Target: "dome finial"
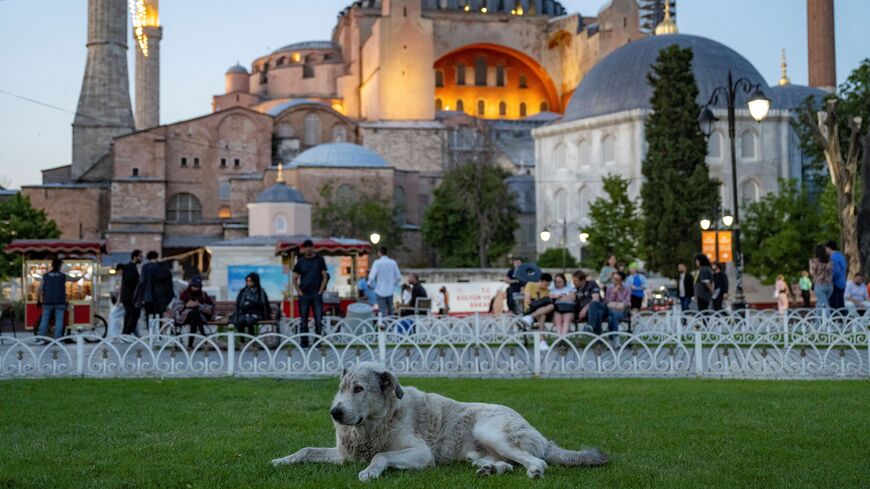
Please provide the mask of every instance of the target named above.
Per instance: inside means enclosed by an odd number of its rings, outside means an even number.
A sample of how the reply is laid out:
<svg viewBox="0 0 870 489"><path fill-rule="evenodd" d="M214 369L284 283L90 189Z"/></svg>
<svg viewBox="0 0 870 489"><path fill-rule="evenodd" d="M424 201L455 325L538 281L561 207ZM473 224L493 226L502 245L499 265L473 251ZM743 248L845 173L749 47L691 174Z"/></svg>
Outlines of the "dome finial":
<svg viewBox="0 0 870 489"><path fill-rule="evenodd" d="M671 0L664 0L665 6L665 11L664 18L661 23L656 26L655 33L657 35L670 34L674 34L678 33L678 30L676 24L673 20L670 13L670 6Z"/></svg>
<svg viewBox="0 0 870 489"><path fill-rule="evenodd" d="M283 173L283 163L279 162L278 166L278 170L276 181L276 183L286 183L284 182Z"/></svg>
<svg viewBox="0 0 870 489"><path fill-rule="evenodd" d="M787 67L785 51L783 47L781 58L781 77L779 81L779 86L785 86L790 85L790 81L787 75Z"/></svg>

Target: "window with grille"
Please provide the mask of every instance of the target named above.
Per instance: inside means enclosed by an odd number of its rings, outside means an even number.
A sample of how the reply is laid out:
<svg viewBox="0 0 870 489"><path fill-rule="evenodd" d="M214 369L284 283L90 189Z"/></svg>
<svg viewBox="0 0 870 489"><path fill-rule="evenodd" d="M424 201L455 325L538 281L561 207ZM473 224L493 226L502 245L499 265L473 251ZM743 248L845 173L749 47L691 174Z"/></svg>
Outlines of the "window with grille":
<svg viewBox="0 0 870 489"><path fill-rule="evenodd" d="M219 200L230 200L231 196L231 189L230 182L226 181L220 181L219 184Z"/></svg>
<svg viewBox="0 0 870 489"><path fill-rule="evenodd" d="M475 61L475 86L487 86L487 67L485 58L479 56Z"/></svg>
<svg viewBox="0 0 870 489"><path fill-rule="evenodd" d="M166 221L170 223L194 223L201 220L201 205L198 199L194 195L187 193L180 193L172 196L168 202L166 214Z"/></svg>
<svg viewBox="0 0 870 489"><path fill-rule="evenodd" d="M499 105L499 115L502 116L506 116L507 114L507 106L505 102L500 102Z"/></svg>
<svg viewBox="0 0 870 489"><path fill-rule="evenodd" d="M527 114L527 108L525 103L523 102L524 103L520 103L519 109L519 113L521 117L525 117Z"/></svg>
<svg viewBox="0 0 870 489"><path fill-rule="evenodd" d="M477 104L477 113L480 117L485 115L485 103L483 100L479 100Z"/></svg>
<svg viewBox="0 0 870 489"><path fill-rule="evenodd" d="M333 142L347 142L347 130L345 126L341 124L338 124L333 127L332 132L332 138Z"/></svg>
<svg viewBox="0 0 870 489"><path fill-rule="evenodd" d="M436 70L435 73L435 86L438 87L443 87L444 85L444 78L443 71L441 70Z"/></svg>
<svg viewBox="0 0 870 489"><path fill-rule="evenodd" d="M462 112L464 111L464 104L462 100L460 99L461 100L457 100L456 106L456 110Z"/></svg>
<svg viewBox="0 0 870 489"><path fill-rule="evenodd" d="M722 135L719 131L714 131L710 136L708 140L708 157L712 159L722 159Z"/></svg>
<svg viewBox="0 0 870 489"><path fill-rule="evenodd" d="M757 136L752 130L746 130L741 135L740 142L741 140L741 158L751 160L757 159Z"/></svg>
<svg viewBox="0 0 870 489"><path fill-rule="evenodd" d="M320 118L317 114L311 113L304 118L304 143L310 147L321 143L321 122Z"/></svg>
<svg viewBox="0 0 870 489"><path fill-rule="evenodd" d="M523 89L528 88L528 84L526 75L524 74L520 74L519 77L519 88Z"/></svg>
<svg viewBox="0 0 870 489"><path fill-rule="evenodd" d="M439 97L435 102L435 110L437 111L441 111L443 108L443 104L441 99Z"/></svg>
<svg viewBox="0 0 870 489"><path fill-rule="evenodd" d="M505 80L505 67L500 65L496 69L496 86L500 87L504 87L506 83Z"/></svg>
<svg viewBox="0 0 870 489"><path fill-rule="evenodd" d="M466 85L466 79L465 66L461 64L456 66L456 85Z"/></svg>
<svg viewBox="0 0 870 489"><path fill-rule="evenodd" d="M394 189L394 203L396 215L396 220L398 224L402 225L407 223L407 195L404 189L400 186L396 186Z"/></svg>

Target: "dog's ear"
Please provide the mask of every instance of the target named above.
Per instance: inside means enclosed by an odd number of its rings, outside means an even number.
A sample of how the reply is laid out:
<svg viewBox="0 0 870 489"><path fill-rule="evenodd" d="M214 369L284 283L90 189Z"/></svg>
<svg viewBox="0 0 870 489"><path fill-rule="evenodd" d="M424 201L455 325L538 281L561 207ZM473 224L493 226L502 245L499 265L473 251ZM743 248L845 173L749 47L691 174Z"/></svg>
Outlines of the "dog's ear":
<svg viewBox="0 0 870 489"><path fill-rule="evenodd" d="M398 399L402 399L404 394L404 393L396 377L391 371L385 371L380 374L380 383L382 392L386 393L390 389L394 390L395 394Z"/></svg>
<svg viewBox="0 0 870 489"><path fill-rule="evenodd" d="M347 368L343 368L343 370L341 374L340 379L343 379L348 372L348 370Z"/></svg>

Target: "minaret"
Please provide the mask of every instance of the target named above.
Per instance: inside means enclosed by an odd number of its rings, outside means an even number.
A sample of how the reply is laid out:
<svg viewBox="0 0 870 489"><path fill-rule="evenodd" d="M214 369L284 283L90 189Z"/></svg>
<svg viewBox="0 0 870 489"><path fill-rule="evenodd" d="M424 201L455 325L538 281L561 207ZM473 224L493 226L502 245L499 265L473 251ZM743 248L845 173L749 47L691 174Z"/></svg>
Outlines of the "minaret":
<svg viewBox="0 0 870 489"><path fill-rule="evenodd" d="M126 55L127 47L127 4L125 0L88 0L88 33L86 66L75 118L73 124L73 143L71 177L75 180L79 178L110 151L113 138L133 131L133 118L131 109Z"/></svg>
<svg viewBox="0 0 870 489"><path fill-rule="evenodd" d="M151 128L160 125L159 109L160 99L160 42L162 38L162 28L159 22L158 0L135 0L131 3L132 9L134 51L135 49L135 113L136 129L141 130Z"/></svg>
<svg viewBox="0 0 870 489"><path fill-rule="evenodd" d="M819 88L831 92L835 90L836 84L835 41L833 0L807 0L808 48L809 86Z"/></svg>
<svg viewBox="0 0 870 489"><path fill-rule="evenodd" d="M785 86L790 85L790 81L787 75L787 67L785 51L783 47L781 58L781 77L778 82L780 86Z"/></svg>

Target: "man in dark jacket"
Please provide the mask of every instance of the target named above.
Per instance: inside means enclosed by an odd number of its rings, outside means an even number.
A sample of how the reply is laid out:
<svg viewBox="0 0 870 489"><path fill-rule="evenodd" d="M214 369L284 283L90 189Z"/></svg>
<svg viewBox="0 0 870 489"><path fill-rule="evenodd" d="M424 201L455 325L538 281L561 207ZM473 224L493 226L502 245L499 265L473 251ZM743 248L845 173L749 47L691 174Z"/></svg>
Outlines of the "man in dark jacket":
<svg viewBox="0 0 870 489"><path fill-rule="evenodd" d="M137 308L134 301L135 291L140 279L140 275L138 267L142 260L142 251L137 249L131 253L131 258L130 262L122 266L122 271L120 293L120 299L124 307L124 319L123 334L127 335L132 334L138 337L139 335L137 327L141 313L141 309Z"/></svg>
<svg viewBox="0 0 870 489"><path fill-rule="evenodd" d="M678 296L682 310L685 311L689 309L694 295L694 279L691 273L689 273L685 264L686 263L678 263Z"/></svg>
<svg viewBox="0 0 870 489"><path fill-rule="evenodd" d="M302 254L298 258L293 270L293 283L298 296L300 308L300 333L304 334L301 340L301 346L308 347L308 335L309 330L308 323L309 311L313 312L316 336L322 336L323 332L322 320L323 312L323 302L322 295L328 283L328 272L324 258L316 253L312 240L306 238L301 247Z"/></svg>
<svg viewBox="0 0 870 489"><path fill-rule="evenodd" d="M714 311L723 310L723 301L728 293L729 283L727 275L722 264L718 262L712 263L714 291L712 305Z"/></svg>
<svg viewBox="0 0 870 489"><path fill-rule="evenodd" d="M148 318L155 315L162 315L175 297L174 293L171 268L169 262L159 262L159 254L155 251L151 251L146 255L148 262L142 267L137 294L137 300L141 300Z"/></svg>
<svg viewBox="0 0 870 489"><path fill-rule="evenodd" d="M421 298L429 298L425 289L420 283L418 276L412 272L408 278L408 283L411 287L411 296L409 301L400 312L400 316L406 316L418 314L420 311L416 311L417 305L417 300Z"/></svg>
<svg viewBox="0 0 870 489"><path fill-rule="evenodd" d="M48 332L50 318L54 314L55 321L54 323L55 327L54 338L57 339L63 335L64 329L64 316L67 304L66 289L66 284L69 278L61 270L63 264L62 260L56 258L51 261L51 270L43 275L38 294L43 309L38 332L39 336L46 336Z"/></svg>

